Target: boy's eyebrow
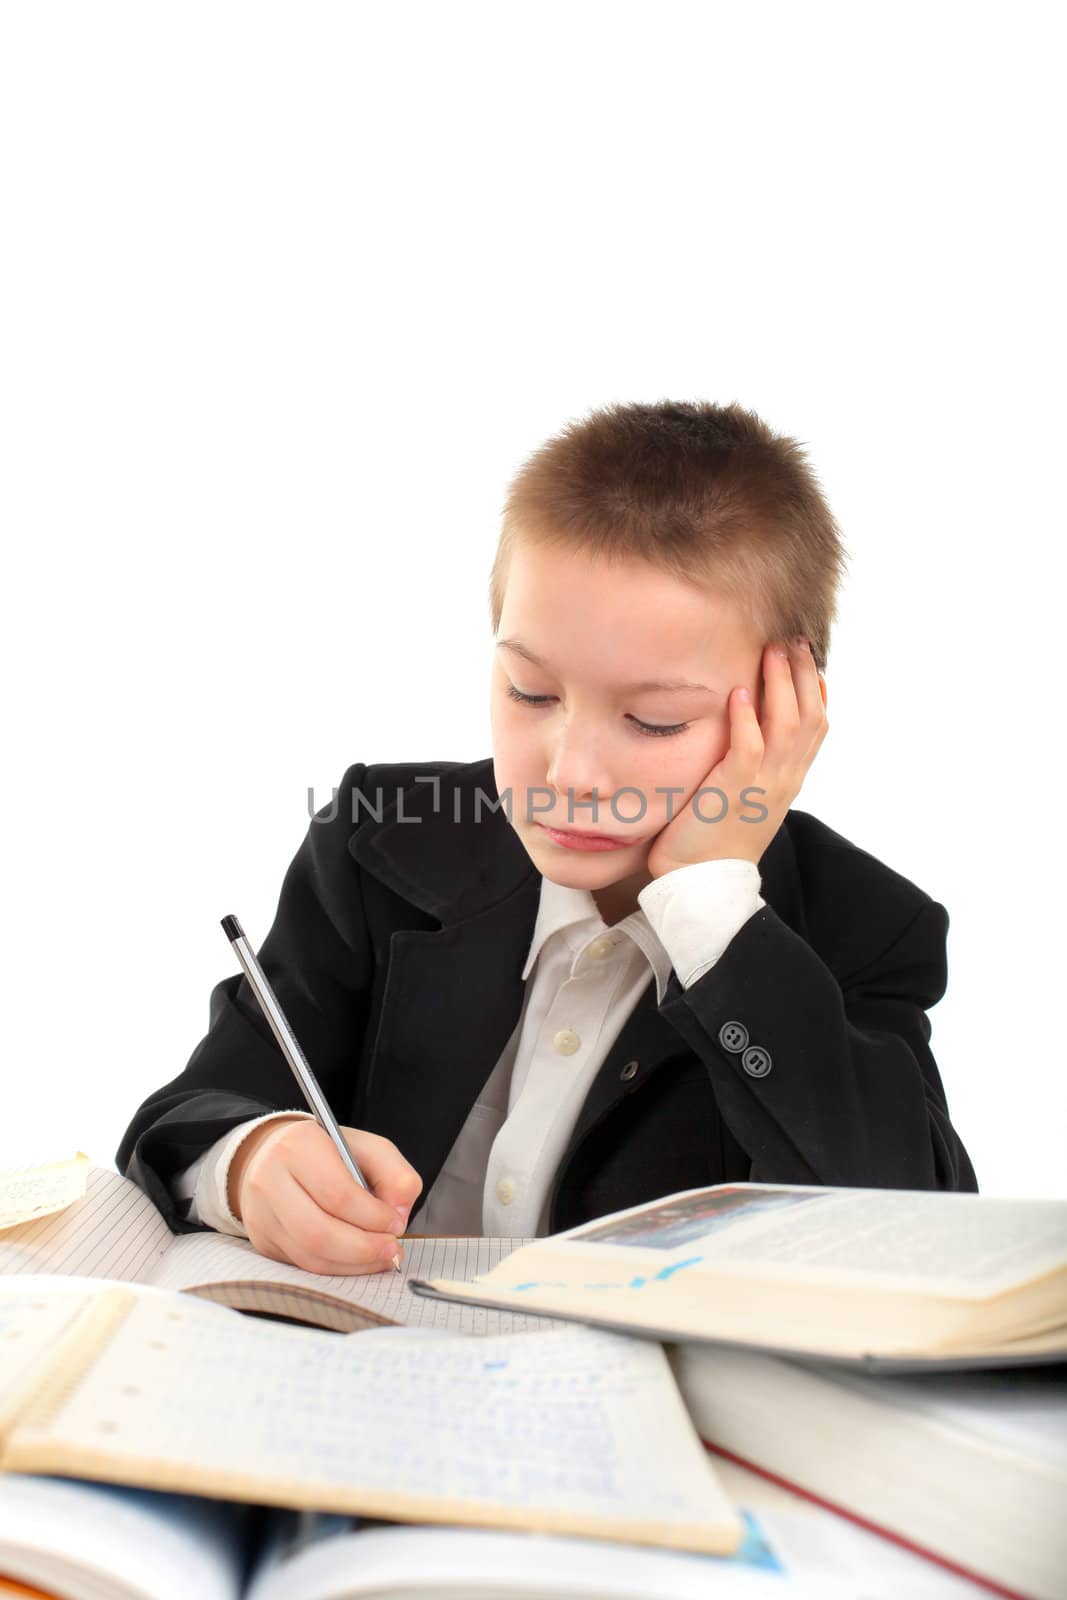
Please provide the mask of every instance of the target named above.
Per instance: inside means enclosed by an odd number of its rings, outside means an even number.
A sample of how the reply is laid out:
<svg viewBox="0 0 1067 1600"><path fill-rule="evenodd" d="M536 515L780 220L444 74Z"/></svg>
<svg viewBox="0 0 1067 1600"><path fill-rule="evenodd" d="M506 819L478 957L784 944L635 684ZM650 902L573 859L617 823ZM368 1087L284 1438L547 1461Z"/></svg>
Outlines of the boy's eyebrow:
<svg viewBox="0 0 1067 1600"><path fill-rule="evenodd" d="M624 693L634 693L648 691L698 691L718 694L719 691L681 679L670 680L647 680L629 685L621 686ZM517 638L507 638L498 641L496 648L504 648L510 650L532 664L547 670L551 670L545 662Z"/></svg>

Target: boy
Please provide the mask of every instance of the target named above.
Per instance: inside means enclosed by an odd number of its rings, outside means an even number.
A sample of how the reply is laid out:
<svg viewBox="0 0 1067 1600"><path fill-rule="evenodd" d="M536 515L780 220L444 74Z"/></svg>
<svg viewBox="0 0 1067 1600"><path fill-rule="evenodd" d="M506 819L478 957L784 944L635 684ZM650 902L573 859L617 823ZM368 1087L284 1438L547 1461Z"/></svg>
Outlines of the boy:
<svg viewBox="0 0 1067 1600"><path fill-rule="evenodd" d="M608 407L565 429L526 461L511 486L489 590L495 643L491 695L493 760L351 767L292 860L260 959L374 1191L357 1190L301 1097L243 976L227 978L212 991L210 1026L183 1073L144 1102L122 1140L116 1164L148 1192L177 1232L207 1226L248 1237L260 1252L319 1273L382 1271L410 1218L428 1233L539 1235L675 1191L729 1180L976 1190L975 1174L950 1121L925 1013L945 992L947 912L922 890L803 811L790 809L826 733L824 669L844 556L837 527L798 446L737 406L667 403Z"/></svg>

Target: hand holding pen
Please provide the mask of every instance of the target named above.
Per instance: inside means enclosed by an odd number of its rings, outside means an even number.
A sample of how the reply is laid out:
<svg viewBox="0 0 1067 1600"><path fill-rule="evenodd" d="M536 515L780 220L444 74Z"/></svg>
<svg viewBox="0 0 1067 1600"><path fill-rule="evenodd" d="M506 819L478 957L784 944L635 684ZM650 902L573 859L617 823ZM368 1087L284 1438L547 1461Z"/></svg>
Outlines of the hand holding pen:
<svg viewBox="0 0 1067 1600"><path fill-rule="evenodd" d="M228 1184L231 1207L240 1218L254 1247L269 1258L284 1260L309 1271L331 1276L381 1270L390 1263L401 1270L401 1249L398 1240L423 1183L390 1140L371 1133L339 1125L235 916L224 917L222 924L260 1006L313 1114L265 1123L244 1136L231 1165Z"/></svg>

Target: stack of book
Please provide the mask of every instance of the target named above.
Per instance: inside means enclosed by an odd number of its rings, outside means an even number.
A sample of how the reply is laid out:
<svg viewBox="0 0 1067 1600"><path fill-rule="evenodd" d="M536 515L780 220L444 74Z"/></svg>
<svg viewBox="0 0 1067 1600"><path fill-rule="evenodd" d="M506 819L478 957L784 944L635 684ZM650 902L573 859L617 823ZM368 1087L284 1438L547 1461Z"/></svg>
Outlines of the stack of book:
<svg viewBox="0 0 1067 1600"><path fill-rule="evenodd" d="M147 1197L128 1180L80 1161L35 1173L0 1174L0 1595L39 1591L66 1600L281 1600L445 1593L648 1600L730 1594L937 1600L989 1591L1026 1600L1059 1600L1067 1591L1067 1204L921 1192L731 1185L677 1195L541 1241L407 1239L404 1274L322 1278L260 1256L247 1241L206 1233L173 1236Z"/></svg>

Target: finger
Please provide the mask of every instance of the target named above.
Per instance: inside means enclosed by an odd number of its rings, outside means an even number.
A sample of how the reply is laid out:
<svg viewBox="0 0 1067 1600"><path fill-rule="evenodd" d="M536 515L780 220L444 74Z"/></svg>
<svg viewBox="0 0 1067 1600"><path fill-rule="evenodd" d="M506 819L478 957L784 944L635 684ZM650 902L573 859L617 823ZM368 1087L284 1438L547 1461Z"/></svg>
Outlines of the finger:
<svg viewBox="0 0 1067 1600"><path fill-rule="evenodd" d="M809 643L805 638L793 642L792 655L794 685L801 722L814 733L823 719L824 707L820 676Z"/></svg>
<svg viewBox="0 0 1067 1600"><path fill-rule="evenodd" d="M284 1226L269 1198L262 1195L257 1197L247 1222L249 1240L257 1251L267 1259L297 1266L304 1270L331 1276L349 1275L354 1271L370 1273L387 1270L392 1264L392 1258L388 1261L382 1259L364 1266L353 1267L350 1262L337 1262L315 1256ZM396 1254L402 1255L402 1248L398 1245ZM289 1174L284 1173L283 1178L289 1181Z"/></svg>
<svg viewBox="0 0 1067 1600"><path fill-rule="evenodd" d="M803 637L793 641L794 659L794 673L801 718L799 743L802 747L805 767L810 766L816 755L828 730L825 708L825 684L817 666L808 640Z"/></svg>
<svg viewBox="0 0 1067 1600"><path fill-rule="evenodd" d="M422 1178L391 1140L382 1136L363 1130L344 1127L342 1133L376 1197L391 1207L401 1210L407 1215L423 1190Z"/></svg>
<svg viewBox="0 0 1067 1600"><path fill-rule="evenodd" d="M793 671L791 647L785 640L771 642L765 649L763 659L765 712L764 717L765 740L768 752L773 758L784 756L791 751L800 725L800 714Z"/></svg>
<svg viewBox="0 0 1067 1600"><path fill-rule="evenodd" d="M302 1259L298 1264L317 1272L339 1273L368 1270L389 1263L393 1255L401 1253L395 1234L365 1229L342 1220L321 1208L291 1172L276 1195L274 1203L281 1230L301 1253Z"/></svg>
<svg viewBox="0 0 1067 1600"><path fill-rule="evenodd" d="M388 1146L403 1165L408 1166L389 1141L349 1128L342 1128L341 1132L369 1187L364 1189L347 1169L325 1130L316 1127L297 1148L295 1141L288 1169L321 1209L349 1224L368 1231L397 1233L406 1226L407 1210L402 1216L398 1207L374 1191L381 1174L384 1154L374 1146Z"/></svg>
<svg viewBox="0 0 1067 1600"><path fill-rule="evenodd" d="M288 1262L304 1271L327 1277L346 1277L358 1275L371 1275L394 1270L391 1264L383 1260L376 1260L365 1263L337 1262L318 1257L306 1249L298 1239L280 1229L278 1233L279 1242L271 1258Z"/></svg>
<svg viewBox="0 0 1067 1600"><path fill-rule="evenodd" d="M307 1271L315 1271L311 1257L280 1223L274 1220L269 1230L256 1229L249 1232L249 1239L259 1254L270 1260L298 1267Z"/></svg>
<svg viewBox="0 0 1067 1600"><path fill-rule="evenodd" d="M732 803L737 797L742 787L751 783L760 770L764 755L764 740L758 714L746 687L735 687L731 692L728 702L730 722L730 743L727 751L715 770L717 786L723 788Z"/></svg>

